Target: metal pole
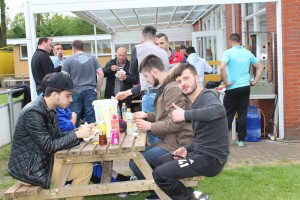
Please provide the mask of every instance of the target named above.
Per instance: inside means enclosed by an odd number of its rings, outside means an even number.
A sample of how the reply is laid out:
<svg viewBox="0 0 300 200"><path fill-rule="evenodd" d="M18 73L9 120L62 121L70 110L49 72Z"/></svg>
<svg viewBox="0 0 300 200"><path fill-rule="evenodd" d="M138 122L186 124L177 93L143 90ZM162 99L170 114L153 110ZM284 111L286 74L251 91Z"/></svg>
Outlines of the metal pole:
<svg viewBox="0 0 300 200"><path fill-rule="evenodd" d="M13 103L12 94L12 90L10 89L7 90L8 94L8 101L9 107L10 123L10 132L11 142L13 137L14 131L14 114Z"/></svg>

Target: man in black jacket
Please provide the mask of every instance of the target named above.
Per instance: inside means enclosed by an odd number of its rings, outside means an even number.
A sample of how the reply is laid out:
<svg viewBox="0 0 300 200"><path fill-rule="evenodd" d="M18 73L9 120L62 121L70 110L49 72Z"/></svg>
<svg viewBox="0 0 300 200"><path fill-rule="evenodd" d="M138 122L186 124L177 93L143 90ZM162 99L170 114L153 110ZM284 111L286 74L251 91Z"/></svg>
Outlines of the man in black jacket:
<svg viewBox="0 0 300 200"><path fill-rule="evenodd" d="M8 171L11 176L18 180L28 184L41 186L45 188L49 188L52 176L53 169L59 167L54 164L54 153L60 150L67 149L80 143L79 138L90 137L93 128L89 125L83 125L76 131L71 131L67 134L60 131L58 127L58 118L55 110L57 107L66 108L70 104L72 100L73 82L69 76L61 72L57 72L52 74L46 81L46 88L44 91L44 97L40 97L36 100L26 105L22 110L18 119L12 143L10 159L8 165ZM71 185L88 185L92 172L92 163L85 163L83 164L74 164L68 176L67 180L73 180Z"/></svg>
<svg viewBox="0 0 300 200"><path fill-rule="evenodd" d="M45 38L40 38L38 41L38 46L33 56L32 55L31 66L32 73L36 86L36 91L39 96L42 92L42 88L41 84L44 77L48 74L54 72L60 72L61 70L61 66L54 68L54 66L49 55L52 49L52 39L48 38L43 37Z"/></svg>
<svg viewBox="0 0 300 200"><path fill-rule="evenodd" d="M104 69L103 67L104 77L107 77L107 79L105 91L105 96L104 94L105 99L109 99L117 94L122 91L127 90L132 88L133 84L135 84L136 80L129 74L129 70L130 62L127 58L127 52L126 48L122 47L121 47L117 50L116 54L116 58L109 61L106 64ZM123 102L125 102L127 107L131 108L131 100L132 100L131 96L130 96L123 100L120 100L119 103L120 109L121 107Z"/></svg>

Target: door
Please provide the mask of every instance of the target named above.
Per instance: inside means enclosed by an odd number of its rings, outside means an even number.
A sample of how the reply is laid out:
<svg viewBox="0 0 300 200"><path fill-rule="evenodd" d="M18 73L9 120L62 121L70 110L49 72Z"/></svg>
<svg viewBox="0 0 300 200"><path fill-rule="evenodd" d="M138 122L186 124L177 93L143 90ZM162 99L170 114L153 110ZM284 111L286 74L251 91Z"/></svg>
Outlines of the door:
<svg viewBox="0 0 300 200"><path fill-rule="evenodd" d="M192 32L192 45L195 49L200 57L206 59L206 61L213 60L220 60L225 49L225 43L222 29L217 31L208 31ZM218 74L220 73L218 65L214 70L213 72L214 74Z"/></svg>

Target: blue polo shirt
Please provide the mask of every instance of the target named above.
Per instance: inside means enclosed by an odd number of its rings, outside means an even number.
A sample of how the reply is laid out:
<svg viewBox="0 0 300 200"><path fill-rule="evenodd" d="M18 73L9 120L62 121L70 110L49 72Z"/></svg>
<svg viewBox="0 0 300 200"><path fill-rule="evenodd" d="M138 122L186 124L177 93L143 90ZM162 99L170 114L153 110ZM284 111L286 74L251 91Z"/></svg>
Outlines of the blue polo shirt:
<svg viewBox="0 0 300 200"><path fill-rule="evenodd" d="M226 89L228 89L228 90L246 86L250 85L250 77L249 70L250 64L255 64L259 61L258 60L250 51L241 46L235 46L230 49L226 50L223 55L221 61L223 61L227 63L226 67L227 77L228 82L234 83Z"/></svg>

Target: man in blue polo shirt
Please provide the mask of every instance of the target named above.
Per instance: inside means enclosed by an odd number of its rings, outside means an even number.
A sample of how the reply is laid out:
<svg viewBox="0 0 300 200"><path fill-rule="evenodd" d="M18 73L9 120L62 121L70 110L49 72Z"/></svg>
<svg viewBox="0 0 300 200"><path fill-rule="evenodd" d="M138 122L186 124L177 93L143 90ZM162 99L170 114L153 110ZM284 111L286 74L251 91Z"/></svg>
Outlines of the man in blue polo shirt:
<svg viewBox="0 0 300 200"><path fill-rule="evenodd" d="M225 51L222 57L220 66L221 76L222 79L226 88L226 90L223 102L226 109L227 119L228 123L228 127L230 127L232 123L235 114L237 111L239 118L239 122L238 139L236 142L239 147L244 146L244 140L247 134L246 130L247 126L247 110L250 93L250 85L253 86L257 84L261 77L263 72L264 67L253 54L242 46L241 45L241 38L239 34L235 33L231 35L229 41L232 48ZM257 69L255 79L250 82L250 78L249 69L250 64L254 65Z"/></svg>

